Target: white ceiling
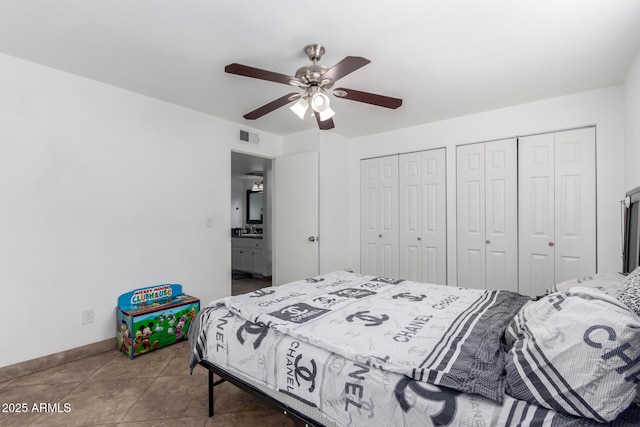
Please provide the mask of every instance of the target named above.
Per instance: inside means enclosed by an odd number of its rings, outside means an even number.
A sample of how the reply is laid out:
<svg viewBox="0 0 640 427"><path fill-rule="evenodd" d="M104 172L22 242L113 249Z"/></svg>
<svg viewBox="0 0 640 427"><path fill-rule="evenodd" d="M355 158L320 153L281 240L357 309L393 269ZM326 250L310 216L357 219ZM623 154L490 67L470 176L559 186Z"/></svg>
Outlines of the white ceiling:
<svg viewBox="0 0 640 427"><path fill-rule="evenodd" d="M327 51L321 62L329 68L348 55L367 57L371 63L338 81L340 86L402 98L405 104L395 111L342 99L333 99L335 129L330 131L350 138L622 83L631 64L640 49L640 0L407 0L397 1L325 0L321 2L286 0L119 0L99 1L77 0L1 0L0 5L0 52L114 85L278 135L286 135L317 127L314 120L299 120L285 106L255 121L246 121L241 115L296 89L288 86L224 73L224 65L236 62L288 75L309 62L302 49L309 43L322 43Z"/></svg>

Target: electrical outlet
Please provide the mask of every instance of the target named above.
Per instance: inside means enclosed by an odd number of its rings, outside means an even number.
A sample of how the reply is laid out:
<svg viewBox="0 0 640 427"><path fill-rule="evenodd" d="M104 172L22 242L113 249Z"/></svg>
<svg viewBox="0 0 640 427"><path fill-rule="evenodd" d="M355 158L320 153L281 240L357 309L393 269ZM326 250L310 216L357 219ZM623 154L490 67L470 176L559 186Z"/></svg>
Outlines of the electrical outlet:
<svg viewBox="0 0 640 427"><path fill-rule="evenodd" d="M88 309L82 311L82 324L84 325L92 323L95 321L95 314L94 309Z"/></svg>

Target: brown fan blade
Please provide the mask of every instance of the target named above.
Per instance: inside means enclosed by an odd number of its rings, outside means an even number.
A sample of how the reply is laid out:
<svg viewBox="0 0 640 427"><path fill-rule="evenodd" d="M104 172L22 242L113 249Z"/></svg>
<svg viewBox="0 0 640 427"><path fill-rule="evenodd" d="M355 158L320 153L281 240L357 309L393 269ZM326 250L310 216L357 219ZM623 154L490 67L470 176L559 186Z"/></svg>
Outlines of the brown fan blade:
<svg viewBox="0 0 640 427"><path fill-rule="evenodd" d="M236 63L232 63L225 67L225 72L238 75L285 84L289 85L293 81L303 83L295 77L261 69Z"/></svg>
<svg viewBox="0 0 640 427"><path fill-rule="evenodd" d="M326 130L333 129L335 126L332 118L326 119L328 120L322 121L320 119L320 115L318 112L314 112L320 130Z"/></svg>
<svg viewBox="0 0 640 427"><path fill-rule="evenodd" d="M340 98L361 102L392 109L396 109L402 105L402 99L394 98L381 95L344 88L338 88L333 91L334 95Z"/></svg>
<svg viewBox="0 0 640 427"><path fill-rule="evenodd" d="M321 80L329 79L334 82L343 77L349 74L370 63L370 60L362 57L351 56L347 56L333 67L325 72L321 77Z"/></svg>
<svg viewBox="0 0 640 427"><path fill-rule="evenodd" d="M290 93L283 96L252 111L242 116L246 119L250 120L254 120L263 116L289 103L298 98L300 94L296 93Z"/></svg>

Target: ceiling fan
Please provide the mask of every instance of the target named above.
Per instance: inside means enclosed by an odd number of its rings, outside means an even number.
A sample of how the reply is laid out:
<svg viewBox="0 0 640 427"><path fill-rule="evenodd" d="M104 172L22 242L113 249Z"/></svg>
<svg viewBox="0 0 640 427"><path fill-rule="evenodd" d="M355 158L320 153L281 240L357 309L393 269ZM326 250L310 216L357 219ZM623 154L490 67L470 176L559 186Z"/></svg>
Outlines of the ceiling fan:
<svg viewBox="0 0 640 427"><path fill-rule="evenodd" d="M326 93L331 89L337 80L349 74L370 63L368 59L356 56L348 56L331 68L323 66L318 63L326 51L321 44L310 44L303 49L313 64L301 67L295 72L296 77L235 63L230 64L225 67L225 72L238 75L290 85L302 89L301 93L291 92L244 115L244 119L255 120L285 105L297 100L290 108L302 120L310 106L320 129L325 130L334 128L334 123L332 118L335 113L330 106L330 98ZM336 97L392 109L396 109L402 105L402 99L395 98L341 87L332 90L332 94Z"/></svg>

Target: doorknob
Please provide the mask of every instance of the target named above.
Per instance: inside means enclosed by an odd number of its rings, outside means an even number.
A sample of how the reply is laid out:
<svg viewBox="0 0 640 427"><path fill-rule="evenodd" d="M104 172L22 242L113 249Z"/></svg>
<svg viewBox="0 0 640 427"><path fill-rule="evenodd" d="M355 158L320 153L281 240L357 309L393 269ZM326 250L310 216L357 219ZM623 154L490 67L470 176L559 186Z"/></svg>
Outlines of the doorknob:
<svg viewBox="0 0 640 427"><path fill-rule="evenodd" d="M554 245L554 242L550 242L547 244L551 247L555 246Z"/></svg>
<svg viewBox="0 0 640 427"><path fill-rule="evenodd" d="M421 241L421 237L417 237L417 240L420 241Z"/></svg>
<svg viewBox="0 0 640 427"><path fill-rule="evenodd" d="M315 240L317 239L313 236L310 236L308 239L308 241L313 242L317 241Z"/></svg>
<svg viewBox="0 0 640 427"><path fill-rule="evenodd" d="M486 244L490 244L492 242L490 240L486 240Z"/></svg>

